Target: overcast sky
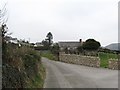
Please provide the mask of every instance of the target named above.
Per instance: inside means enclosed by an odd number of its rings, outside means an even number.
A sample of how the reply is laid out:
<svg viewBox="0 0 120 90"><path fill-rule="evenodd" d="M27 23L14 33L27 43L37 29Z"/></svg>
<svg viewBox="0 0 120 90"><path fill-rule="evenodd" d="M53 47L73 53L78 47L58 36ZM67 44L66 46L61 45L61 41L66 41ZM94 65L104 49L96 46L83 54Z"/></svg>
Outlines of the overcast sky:
<svg viewBox="0 0 120 90"><path fill-rule="evenodd" d="M39 42L43 40L46 36L48 32L52 32L53 36L55 42L62 41L77 41L82 38L84 42L86 39L93 38L98 41L103 45L101 46L105 46L111 43L115 43L118 42L118 1L120 0L5 0L9 3L7 5L9 17L8 23L9 31L13 33L12 36L21 39L29 40L29 37L31 42ZM4 0L0 0L2 3L3 1Z"/></svg>

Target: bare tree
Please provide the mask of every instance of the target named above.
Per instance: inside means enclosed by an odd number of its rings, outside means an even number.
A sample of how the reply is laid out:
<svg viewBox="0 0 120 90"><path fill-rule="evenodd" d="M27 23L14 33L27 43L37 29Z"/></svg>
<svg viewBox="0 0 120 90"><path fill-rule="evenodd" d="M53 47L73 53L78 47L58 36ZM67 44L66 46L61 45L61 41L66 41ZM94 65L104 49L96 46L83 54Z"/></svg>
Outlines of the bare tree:
<svg viewBox="0 0 120 90"><path fill-rule="evenodd" d="M8 30L8 26L7 28L6 22L8 21L8 17L7 12L8 11L6 7L7 3L4 3L1 9L0 10L0 40L2 37L2 41L6 40L5 39L5 35L6 37Z"/></svg>
<svg viewBox="0 0 120 90"><path fill-rule="evenodd" d="M7 8L6 7L7 3L6 2L0 10L0 25L1 27L3 23L4 25L8 20L7 12Z"/></svg>

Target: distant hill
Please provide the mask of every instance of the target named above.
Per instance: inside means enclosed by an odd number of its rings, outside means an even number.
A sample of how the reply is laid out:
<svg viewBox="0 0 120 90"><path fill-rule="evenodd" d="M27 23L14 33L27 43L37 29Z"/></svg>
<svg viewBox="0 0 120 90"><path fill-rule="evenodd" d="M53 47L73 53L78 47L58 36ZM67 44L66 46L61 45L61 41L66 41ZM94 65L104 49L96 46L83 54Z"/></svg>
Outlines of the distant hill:
<svg viewBox="0 0 120 90"><path fill-rule="evenodd" d="M111 44L106 46L105 48L112 50L119 50L120 52L120 43L113 43ZM119 47L119 48L118 49L118 47Z"/></svg>

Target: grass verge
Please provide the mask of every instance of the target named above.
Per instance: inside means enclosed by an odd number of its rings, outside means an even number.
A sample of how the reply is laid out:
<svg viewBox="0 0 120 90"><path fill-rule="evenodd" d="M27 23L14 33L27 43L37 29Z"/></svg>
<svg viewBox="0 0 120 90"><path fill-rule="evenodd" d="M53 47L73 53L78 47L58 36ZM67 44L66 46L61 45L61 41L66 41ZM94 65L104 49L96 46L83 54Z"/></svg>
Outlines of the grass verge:
<svg viewBox="0 0 120 90"><path fill-rule="evenodd" d="M35 76L33 80L32 81L31 83L30 81L29 87L32 88L43 88L45 77L46 76L45 69L42 64L39 69L39 73L36 75Z"/></svg>
<svg viewBox="0 0 120 90"><path fill-rule="evenodd" d="M57 60L57 57L49 51L44 51L46 52L41 52L41 56L44 57L45 57L51 60Z"/></svg>

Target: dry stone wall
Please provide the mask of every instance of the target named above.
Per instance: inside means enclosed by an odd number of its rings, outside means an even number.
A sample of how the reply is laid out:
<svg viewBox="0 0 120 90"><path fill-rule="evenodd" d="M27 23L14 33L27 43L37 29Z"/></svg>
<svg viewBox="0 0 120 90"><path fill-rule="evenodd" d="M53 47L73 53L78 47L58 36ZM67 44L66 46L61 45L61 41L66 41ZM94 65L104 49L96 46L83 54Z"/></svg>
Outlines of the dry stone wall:
<svg viewBox="0 0 120 90"><path fill-rule="evenodd" d="M109 67L107 68L117 70L119 69L119 65L120 61L117 59L109 59Z"/></svg>
<svg viewBox="0 0 120 90"><path fill-rule="evenodd" d="M63 62L75 64L88 66L93 67L100 67L100 61L99 57L83 56L81 55L69 54L60 54L59 56L59 60Z"/></svg>

